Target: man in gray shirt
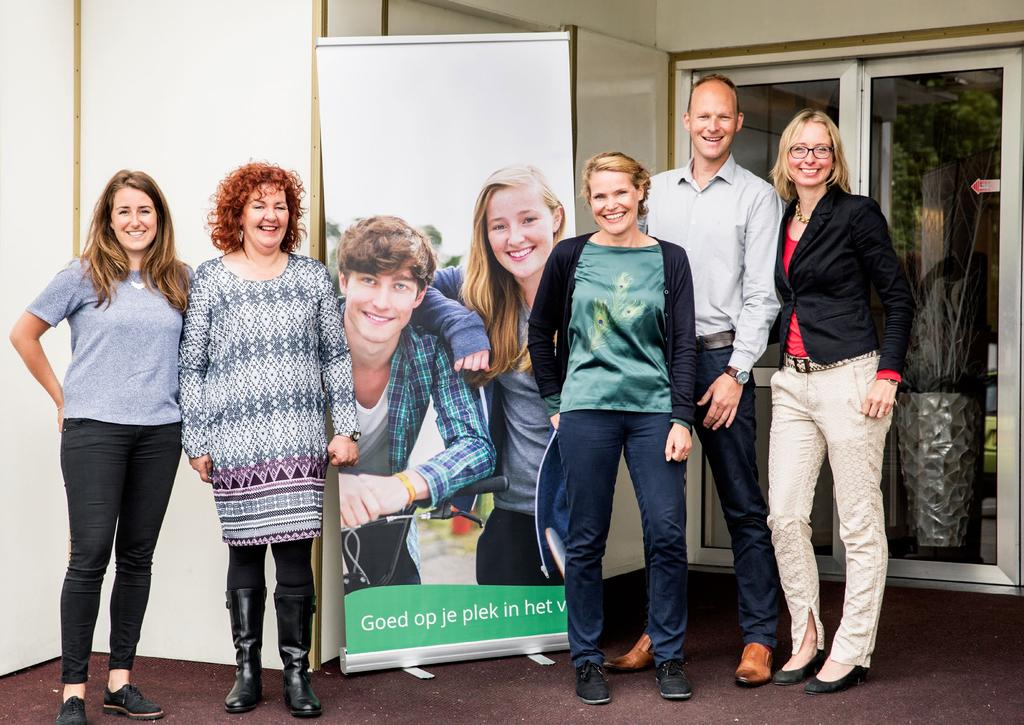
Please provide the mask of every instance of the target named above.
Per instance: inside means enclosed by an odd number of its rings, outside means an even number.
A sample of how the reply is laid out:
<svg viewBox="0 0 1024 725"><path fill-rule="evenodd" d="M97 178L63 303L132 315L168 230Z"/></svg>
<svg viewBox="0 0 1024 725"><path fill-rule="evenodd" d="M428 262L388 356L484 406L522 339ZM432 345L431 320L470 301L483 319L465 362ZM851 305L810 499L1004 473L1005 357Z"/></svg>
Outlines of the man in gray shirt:
<svg viewBox="0 0 1024 725"><path fill-rule="evenodd" d="M736 164L729 149L743 122L734 83L718 74L703 77L694 84L683 121L692 143L692 159L688 166L658 174L652 180L648 203L647 232L653 236L682 245L687 253L693 274L698 355L696 390L699 426L694 427L710 463L730 534L738 583L739 617L745 648L735 679L739 685L757 686L770 681L772 652L776 644L778 576L767 520L767 507L759 486L755 452L755 412L752 368L767 346L768 333L779 310L773 279L782 203L770 184ZM641 670L654 662L649 639L645 633L629 653L606 663L610 670Z"/></svg>

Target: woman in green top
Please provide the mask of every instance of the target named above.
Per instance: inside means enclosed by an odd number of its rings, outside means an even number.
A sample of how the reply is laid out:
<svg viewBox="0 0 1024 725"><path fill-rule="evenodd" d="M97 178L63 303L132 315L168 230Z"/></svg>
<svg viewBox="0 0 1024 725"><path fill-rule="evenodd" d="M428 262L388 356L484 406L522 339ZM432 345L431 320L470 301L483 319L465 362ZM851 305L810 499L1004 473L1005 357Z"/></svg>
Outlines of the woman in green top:
<svg viewBox="0 0 1024 725"><path fill-rule="evenodd" d="M567 487L569 515L565 578L570 648L577 675L576 693L587 704L601 704L611 699L601 665L604 658L598 644L603 627L601 562L608 533L616 475L623 448L642 516L648 573L650 629L662 697L685 700L692 693L682 669L687 567L685 537L685 460L691 448L690 428L694 413L695 338L692 281L686 254L680 246L647 237L636 224L643 214L651 176L640 163L616 151L593 156L585 165L581 184L600 231L561 242L553 251L545 267L530 319L529 348L539 391L546 400L558 437Z"/></svg>

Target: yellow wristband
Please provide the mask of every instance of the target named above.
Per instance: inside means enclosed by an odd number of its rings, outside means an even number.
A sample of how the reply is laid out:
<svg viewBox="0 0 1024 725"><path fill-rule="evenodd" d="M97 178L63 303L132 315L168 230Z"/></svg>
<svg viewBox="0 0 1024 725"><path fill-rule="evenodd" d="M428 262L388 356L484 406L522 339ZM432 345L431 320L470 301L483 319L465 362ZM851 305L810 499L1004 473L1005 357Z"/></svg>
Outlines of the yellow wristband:
<svg viewBox="0 0 1024 725"><path fill-rule="evenodd" d="M409 497L407 502L406 507L410 506L416 499L416 490L409 477L405 472L399 472L393 475L404 485L408 492Z"/></svg>

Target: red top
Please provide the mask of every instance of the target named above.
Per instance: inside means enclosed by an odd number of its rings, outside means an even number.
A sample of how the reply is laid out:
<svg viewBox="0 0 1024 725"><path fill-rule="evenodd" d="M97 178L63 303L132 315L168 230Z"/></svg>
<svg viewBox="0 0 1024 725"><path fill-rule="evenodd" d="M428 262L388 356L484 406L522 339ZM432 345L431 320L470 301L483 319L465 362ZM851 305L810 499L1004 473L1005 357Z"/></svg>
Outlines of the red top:
<svg viewBox="0 0 1024 725"><path fill-rule="evenodd" d="M786 345L786 352L793 357L804 358L809 357L803 343L796 314L795 308L790 320L789 329ZM783 258L784 271L788 275L791 260L799 241L793 238L787 226ZM879 370L876 375L876 379L894 380L898 382L902 380L901 376L898 372L891 370Z"/></svg>

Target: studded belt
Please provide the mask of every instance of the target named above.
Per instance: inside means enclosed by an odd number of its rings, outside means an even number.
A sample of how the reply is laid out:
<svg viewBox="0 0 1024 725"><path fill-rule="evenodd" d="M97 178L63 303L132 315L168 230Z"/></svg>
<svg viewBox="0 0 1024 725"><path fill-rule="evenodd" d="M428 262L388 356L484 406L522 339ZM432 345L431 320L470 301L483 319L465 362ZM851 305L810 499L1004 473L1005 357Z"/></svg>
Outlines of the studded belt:
<svg viewBox="0 0 1024 725"><path fill-rule="evenodd" d="M868 353L827 364L817 363L806 357L796 357L786 353L784 356L784 365L793 368L798 372L805 373L817 372L840 367L849 363L878 356L877 350Z"/></svg>

